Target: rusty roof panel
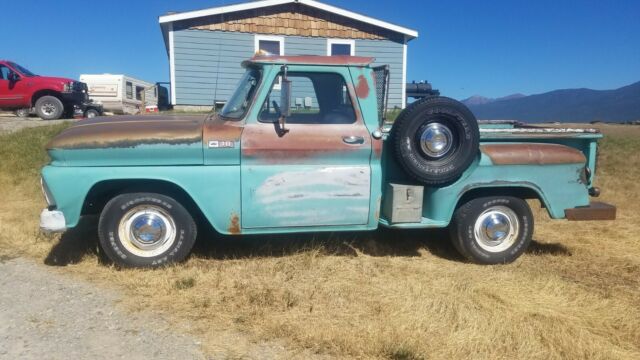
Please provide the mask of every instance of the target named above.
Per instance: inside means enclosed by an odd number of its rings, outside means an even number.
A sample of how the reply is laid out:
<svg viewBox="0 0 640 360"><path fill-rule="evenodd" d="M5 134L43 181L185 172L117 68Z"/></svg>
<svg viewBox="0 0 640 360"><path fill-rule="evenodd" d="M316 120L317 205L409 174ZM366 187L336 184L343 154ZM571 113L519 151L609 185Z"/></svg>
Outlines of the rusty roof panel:
<svg viewBox="0 0 640 360"><path fill-rule="evenodd" d="M290 56L268 55L259 55L243 62L243 66L246 67L252 64L291 64L308 65L359 66L367 66L374 62L375 58L370 57L350 56L327 56L305 55Z"/></svg>

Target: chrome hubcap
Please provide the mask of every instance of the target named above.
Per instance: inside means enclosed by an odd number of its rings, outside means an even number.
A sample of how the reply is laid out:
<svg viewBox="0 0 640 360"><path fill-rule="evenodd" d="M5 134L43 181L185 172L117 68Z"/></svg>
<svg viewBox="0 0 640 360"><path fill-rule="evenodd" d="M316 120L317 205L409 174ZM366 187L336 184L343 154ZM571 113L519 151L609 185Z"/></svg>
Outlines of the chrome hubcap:
<svg viewBox="0 0 640 360"><path fill-rule="evenodd" d="M124 215L120 222L118 231L120 239L123 245L127 250L135 255L142 257L151 257L159 255L165 252L172 246L176 239L176 228L174 220L164 209L150 205L144 205L132 209Z"/></svg>
<svg viewBox="0 0 640 360"><path fill-rule="evenodd" d="M425 127L420 137L420 145L423 152L430 157L437 158L444 156L451 150L453 143L453 136L451 130L445 125L438 123L431 123Z"/></svg>
<svg viewBox="0 0 640 360"><path fill-rule="evenodd" d="M495 253L504 251L510 248L516 242L519 232L520 224L516 213L510 208L503 206L494 206L484 211L475 222L474 231L475 238L479 246L486 251Z"/></svg>
<svg viewBox="0 0 640 360"><path fill-rule="evenodd" d="M41 109L42 113L46 115L52 115L55 113L56 109L56 105L50 102L44 102L46 103L42 104Z"/></svg>

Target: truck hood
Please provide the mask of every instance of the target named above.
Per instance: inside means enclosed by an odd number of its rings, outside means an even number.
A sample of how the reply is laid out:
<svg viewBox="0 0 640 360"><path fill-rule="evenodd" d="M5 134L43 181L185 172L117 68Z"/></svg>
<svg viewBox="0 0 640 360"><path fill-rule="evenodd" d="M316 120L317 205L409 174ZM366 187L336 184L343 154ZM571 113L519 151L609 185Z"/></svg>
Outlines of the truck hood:
<svg viewBox="0 0 640 360"><path fill-rule="evenodd" d="M160 165L195 165L203 163L202 142L203 116L122 116L116 118L102 117L80 121L66 129L48 143L46 147L53 161L53 165L65 166L120 166L143 165L147 166Z"/></svg>

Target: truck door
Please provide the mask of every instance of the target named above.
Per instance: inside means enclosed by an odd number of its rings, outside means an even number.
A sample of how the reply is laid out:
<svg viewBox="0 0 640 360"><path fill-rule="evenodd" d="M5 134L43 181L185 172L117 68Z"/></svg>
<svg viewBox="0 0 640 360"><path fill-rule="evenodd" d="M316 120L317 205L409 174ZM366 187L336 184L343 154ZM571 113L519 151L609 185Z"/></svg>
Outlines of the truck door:
<svg viewBox="0 0 640 360"><path fill-rule="evenodd" d="M21 80L15 81L11 81L10 73L11 74L15 72L7 66L0 63L0 108L17 108L24 107L25 102L24 97L25 96L23 86L18 86Z"/></svg>
<svg viewBox="0 0 640 360"><path fill-rule="evenodd" d="M292 82L291 116L287 118L284 129L278 124L281 80L277 78L264 102L257 119L248 122L242 135L241 150L242 212L241 223L243 228L271 228L363 225L368 223L370 209L371 185L371 173L370 162L372 142L351 87L346 86L349 76L348 69L336 68L327 72L289 72L288 77Z"/></svg>

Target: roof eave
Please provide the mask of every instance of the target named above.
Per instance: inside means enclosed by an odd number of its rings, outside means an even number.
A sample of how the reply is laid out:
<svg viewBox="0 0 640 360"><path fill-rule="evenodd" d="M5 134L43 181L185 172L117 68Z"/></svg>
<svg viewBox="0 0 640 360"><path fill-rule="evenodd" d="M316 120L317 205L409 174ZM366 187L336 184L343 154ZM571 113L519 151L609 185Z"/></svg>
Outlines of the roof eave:
<svg viewBox="0 0 640 360"><path fill-rule="evenodd" d="M314 0L260 0L251 2L237 4L205 9L165 15L159 17L159 24L164 24L179 21L240 11L256 9L271 6L293 3L298 3L343 16L366 23L398 33L405 35L408 41L418 37L418 31L373 18L347 10L343 9Z"/></svg>

